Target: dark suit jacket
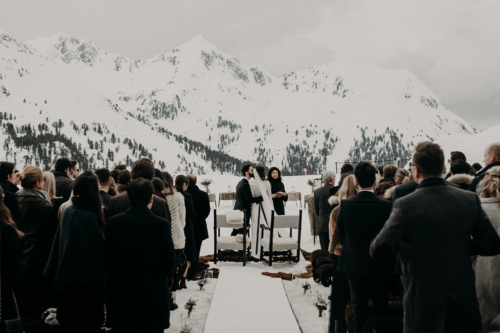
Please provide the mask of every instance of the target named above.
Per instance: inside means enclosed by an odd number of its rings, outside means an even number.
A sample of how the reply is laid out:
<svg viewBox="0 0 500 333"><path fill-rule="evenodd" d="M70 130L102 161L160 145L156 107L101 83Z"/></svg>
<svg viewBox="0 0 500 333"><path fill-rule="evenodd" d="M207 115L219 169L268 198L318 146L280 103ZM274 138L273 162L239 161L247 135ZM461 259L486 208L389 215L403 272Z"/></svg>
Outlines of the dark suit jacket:
<svg viewBox="0 0 500 333"><path fill-rule="evenodd" d="M195 212L195 217L193 222L194 232L194 236L197 241L201 241L209 238L207 225L206 220L209 215L211 210L209 198L207 193L200 190L198 186L190 184L186 192L190 194L193 200L193 204Z"/></svg>
<svg viewBox="0 0 500 333"><path fill-rule="evenodd" d="M484 178L486 171L496 166L500 166L500 162L495 162L487 166L481 170L477 173L475 178L472 181L469 187L469 191L476 192L477 185L478 185L480 181Z"/></svg>
<svg viewBox="0 0 500 333"><path fill-rule="evenodd" d="M14 193L14 194L20 189L17 186L7 181L0 181L0 186L2 187L4 191L8 191Z"/></svg>
<svg viewBox="0 0 500 333"><path fill-rule="evenodd" d="M257 197L253 197L250 186L249 181L244 177L238 184L236 188L236 196L235 201L234 210L246 210L246 216L248 220L251 215L251 203L258 203L263 201L262 196Z"/></svg>
<svg viewBox="0 0 500 333"><path fill-rule="evenodd" d="M56 183L56 197L61 197L63 198L62 202L66 202L70 197L74 181L74 180L69 177L64 173L63 172L55 171L54 174L55 179Z"/></svg>
<svg viewBox="0 0 500 333"><path fill-rule="evenodd" d="M328 202L330 195L330 191L334 186L328 183L323 186L319 188L314 191L314 205L316 215L319 217L319 228L318 233L329 233L329 218L330 206Z"/></svg>
<svg viewBox="0 0 500 333"><path fill-rule="evenodd" d="M105 232L106 244L106 255L110 268L108 278L107 323L115 329L148 332L162 331L170 326L169 321L170 313L169 306L168 277L175 269L177 265L176 257L171 234L170 222L155 215L146 207L137 207L133 206L123 213L114 216L107 221Z"/></svg>
<svg viewBox="0 0 500 333"><path fill-rule="evenodd" d="M186 214L184 232L186 240L185 241L185 246L184 251L188 259L186 260L193 262L196 258L197 253L196 250L195 239L194 235L193 222L195 218L196 214L194 209L193 202L192 198L190 194L186 192L179 192L183 195L185 204Z"/></svg>
<svg viewBox="0 0 500 333"><path fill-rule="evenodd" d="M382 228L389 217L391 212L391 202L376 197L373 192L363 191L356 196L342 201L341 202L337 217L337 224L339 240L343 246L338 266L338 270L347 274L366 275L391 275L394 269L395 259L394 255L388 256L382 260L377 262L370 257L369 251L370 243Z"/></svg>
<svg viewBox="0 0 500 333"><path fill-rule="evenodd" d="M99 191L102 203L102 204L104 207L108 207L111 198L112 198L106 191L102 190Z"/></svg>
<svg viewBox="0 0 500 333"><path fill-rule="evenodd" d="M107 215L108 219L115 215L125 212L131 205L130 201L129 201L127 192L124 192L115 196L111 198L108 206ZM170 223L171 219L170 212L166 201L155 195L153 197L153 204L151 210L154 214L169 221Z"/></svg>
<svg viewBox="0 0 500 333"><path fill-rule="evenodd" d="M387 248L398 244L402 267L402 279L405 289L404 301L405 315L405 332L473 332L481 329L481 319L475 288L475 277L471 262L471 254L492 255L500 253L500 239L481 206L479 198L473 193L445 185L444 179L436 178L423 181L415 192L395 201L392 214L377 237L373 241L370 248L371 256L376 258L388 252Z"/></svg>

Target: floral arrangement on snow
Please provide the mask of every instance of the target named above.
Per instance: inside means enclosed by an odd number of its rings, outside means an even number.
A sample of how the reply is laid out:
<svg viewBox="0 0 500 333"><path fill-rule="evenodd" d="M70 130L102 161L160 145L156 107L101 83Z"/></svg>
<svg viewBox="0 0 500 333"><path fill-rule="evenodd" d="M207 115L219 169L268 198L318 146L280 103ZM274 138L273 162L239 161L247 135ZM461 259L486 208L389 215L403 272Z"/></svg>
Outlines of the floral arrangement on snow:
<svg viewBox="0 0 500 333"><path fill-rule="evenodd" d="M305 295L307 291L311 289L311 285L306 281L302 284L302 288L304 289L304 293Z"/></svg>
<svg viewBox="0 0 500 333"><path fill-rule="evenodd" d="M309 179L307 183L311 188L312 190L313 193L316 185L316 181L312 179Z"/></svg>
<svg viewBox="0 0 500 333"><path fill-rule="evenodd" d="M202 180L201 185L202 185L206 188L206 192L209 193L210 193L209 187L212 183L213 182L212 179L207 178Z"/></svg>
<svg viewBox="0 0 500 333"><path fill-rule="evenodd" d="M200 288L200 290L203 290L205 285L208 283L207 279L203 278L205 279L201 279L197 281L197 283Z"/></svg>
<svg viewBox="0 0 500 333"><path fill-rule="evenodd" d="M190 298L187 303L186 303L184 307L188 312L188 317L189 319L192 312L197 304L197 300L195 300L192 298Z"/></svg>
<svg viewBox="0 0 500 333"><path fill-rule="evenodd" d="M180 333L194 333L193 328L188 324L183 324L185 325L181 326L181 330Z"/></svg>
<svg viewBox="0 0 500 333"><path fill-rule="evenodd" d="M328 307L329 302L327 302L318 294L317 298L317 302L315 302L315 305L319 312L319 317L322 317L323 315L323 311L327 310L327 305Z"/></svg>

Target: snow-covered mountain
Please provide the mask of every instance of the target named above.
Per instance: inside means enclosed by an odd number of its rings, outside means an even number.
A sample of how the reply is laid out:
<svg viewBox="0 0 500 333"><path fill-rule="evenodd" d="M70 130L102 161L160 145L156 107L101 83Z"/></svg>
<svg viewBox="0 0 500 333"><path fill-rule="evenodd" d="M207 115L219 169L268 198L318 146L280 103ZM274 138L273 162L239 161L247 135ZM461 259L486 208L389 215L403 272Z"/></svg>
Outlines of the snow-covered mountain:
<svg viewBox="0 0 500 333"><path fill-rule="evenodd" d="M171 51L143 61L136 61L102 50L92 42L60 34L49 38L41 37L25 43L0 31L0 110L3 114L3 132L0 136L9 159L16 159L18 167L41 160L43 165L50 165L57 154L68 154L90 167L129 162L143 155L151 157L164 169L180 171L237 173L242 162L249 161L282 167L285 174L300 174L304 167L317 174L346 160L385 160L394 157L409 157L417 142L455 134L470 134L476 132L468 123L448 110L420 80L407 70L385 70L367 66L333 63L277 76L262 68L247 65L198 36Z"/></svg>
<svg viewBox="0 0 500 333"><path fill-rule="evenodd" d="M445 158L448 159L452 151L460 151L464 153L469 163L472 164L477 162L484 166L483 159L484 161L484 153L488 145L496 142L500 142L500 126L496 126L482 132L472 135L461 134L442 137L437 139L436 141L442 148L445 154Z"/></svg>

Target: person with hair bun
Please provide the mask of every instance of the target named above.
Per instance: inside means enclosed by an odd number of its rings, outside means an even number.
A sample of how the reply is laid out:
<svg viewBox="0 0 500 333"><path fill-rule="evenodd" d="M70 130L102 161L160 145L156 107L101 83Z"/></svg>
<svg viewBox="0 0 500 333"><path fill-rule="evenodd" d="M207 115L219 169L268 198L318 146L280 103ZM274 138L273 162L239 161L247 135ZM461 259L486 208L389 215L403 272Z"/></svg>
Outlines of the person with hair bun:
<svg viewBox="0 0 500 333"><path fill-rule="evenodd" d="M50 256L44 273L45 277L57 287L58 292L57 320L61 326L72 332L99 332L104 319L104 283L107 267L105 252L104 228L105 223L97 176L85 172L74 181L72 204L64 212L53 243Z"/></svg>
<svg viewBox="0 0 500 333"><path fill-rule="evenodd" d="M476 289L482 321L482 329L489 332L498 331L500 327L500 309L498 306L500 303L500 281L498 277L500 276L500 256L488 257L478 256L474 262L474 270L476 278ZM481 182L478 184L477 193L480 199L482 207L488 216L491 223L498 234L500 234L500 167L495 167L486 171L485 175Z"/></svg>
<svg viewBox="0 0 500 333"><path fill-rule="evenodd" d="M126 188L127 184L131 181L131 176L129 171L127 170L123 170L118 173L117 180L118 184L116 188L119 195L120 194L126 192Z"/></svg>
<svg viewBox="0 0 500 333"><path fill-rule="evenodd" d="M24 225L25 229L25 243L22 255L22 259L25 265L25 278L22 285L20 297L18 301L19 309L22 317L40 317L43 312L48 308L57 306L57 292L53 285L44 277L43 272L48 260L54 236L58 226L57 216L52 206L47 200L48 196L47 192L43 191L44 179L44 174L40 168L33 166L29 166L15 176L21 181L22 190L15 193L18 199Z"/></svg>
<svg viewBox="0 0 500 333"><path fill-rule="evenodd" d="M281 172L277 167L271 167L267 174L267 180L270 181L272 198L274 209L277 215L285 215L285 211L284 204L288 200L288 196L285 190L285 187L282 181Z"/></svg>

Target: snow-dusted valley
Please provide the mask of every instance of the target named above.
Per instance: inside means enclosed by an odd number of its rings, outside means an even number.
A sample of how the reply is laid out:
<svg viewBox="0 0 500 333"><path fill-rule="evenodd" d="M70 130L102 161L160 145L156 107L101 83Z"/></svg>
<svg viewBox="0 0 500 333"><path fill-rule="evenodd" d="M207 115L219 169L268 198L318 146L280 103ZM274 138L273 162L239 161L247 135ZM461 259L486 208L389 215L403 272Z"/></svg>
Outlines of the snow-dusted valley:
<svg viewBox="0 0 500 333"><path fill-rule="evenodd" d="M476 132L468 123L447 109L419 79L405 69L386 70L365 66L333 63L277 76L264 69L244 64L198 36L171 51L143 61L137 61L103 51L90 41L77 39L61 34L49 38L41 37L25 43L0 30L0 141L3 145L1 159L16 162L17 169L29 164L38 164L48 170L58 156L64 155L79 161L82 169L125 163L129 165L140 156L151 157L160 168L174 172L183 172L236 174L243 160L281 167L286 175L299 175L306 166L311 174L318 174L338 162L349 160L381 160L398 156L404 158L410 157L414 146L421 141L457 134L472 134Z"/></svg>

